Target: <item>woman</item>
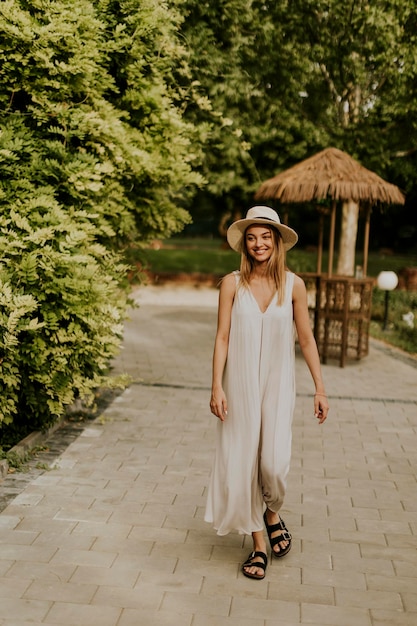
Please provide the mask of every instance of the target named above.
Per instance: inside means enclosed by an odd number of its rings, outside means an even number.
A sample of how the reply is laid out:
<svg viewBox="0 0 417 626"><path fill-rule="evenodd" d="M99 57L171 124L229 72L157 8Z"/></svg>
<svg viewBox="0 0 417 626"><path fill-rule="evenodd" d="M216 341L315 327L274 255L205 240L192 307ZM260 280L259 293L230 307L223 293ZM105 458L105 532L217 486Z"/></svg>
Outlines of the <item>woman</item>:
<svg viewBox="0 0 417 626"><path fill-rule="evenodd" d="M218 324L213 357L212 390L210 404L211 412L219 418L215 460L209 488L205 520L213 524L219 535L224 535L233 530L253 536L253 551L241 568L245 577L264 579L267 565L266 545L263 530L265 524L273 557L282 557L291 549L291 536L279 514L284 499L291 452L291 425L295 400L294 321L302 352L311 373L315 387L314 413L320 425L326 420L328 409L317 347L311 330L304 281L286 269L284 253L298 241L296 232L281 223L277 213L269 207L257 206L249 210L246 217L233 223L227 231L228 242L233 249L241 253L241 270L228 275L222 280L219 297Z"/></svg>

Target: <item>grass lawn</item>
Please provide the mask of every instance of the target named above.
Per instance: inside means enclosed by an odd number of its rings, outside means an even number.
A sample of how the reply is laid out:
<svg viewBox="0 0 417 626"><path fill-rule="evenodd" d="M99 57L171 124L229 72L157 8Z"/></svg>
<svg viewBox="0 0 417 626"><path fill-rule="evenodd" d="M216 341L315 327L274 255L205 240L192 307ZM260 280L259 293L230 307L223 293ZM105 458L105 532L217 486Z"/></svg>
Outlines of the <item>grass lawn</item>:
<svg viewBox="0 0 417 626"><path fill-rule="evenodd" d="M223 275L239 267L240 258L237 253L225 247L220 239L187 238L175 238L161 242L161 249L148 248L140 251L132 249L128 256L128 261L133 264L140 262L153 273L193 272ZM368 275L376 277L381 270L392 270L397 272L404 267L417 266L417 254L411 255L387 255L370 252L368 263ZM315 251L307 251L299 248L295 248L287 253L287 262L290 269L296 272L309 272L316 271L317 256ZM323 271L326 271L328 259L325 252L323 258ZM363 260L362 255L358 254L356 258L356 264L361 265ZM334 262L336 268L337 256Z"/></svg>

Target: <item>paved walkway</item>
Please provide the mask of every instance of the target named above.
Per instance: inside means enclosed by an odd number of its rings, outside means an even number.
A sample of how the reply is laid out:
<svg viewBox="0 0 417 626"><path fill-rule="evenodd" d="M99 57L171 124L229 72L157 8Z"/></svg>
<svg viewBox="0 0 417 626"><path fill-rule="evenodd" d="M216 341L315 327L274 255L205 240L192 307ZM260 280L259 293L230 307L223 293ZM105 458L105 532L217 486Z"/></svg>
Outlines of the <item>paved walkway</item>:
<svg viewBox="0 0 417 626"><path fill-rule="evenodd" d="M0 626L40 625L70 626L294 626L300 624L323 626L415 626L417 622L417 369L373 344L368 358L339 369L337 362L323 367L331 404L331 413L324 427L318 427L312 414L312 387L304 361L297 359L298 393L294 427L293 457L287 499L283 515L294 536L293 549L285 559L270 564L265 581L253 581L241 576L240 566L250 550L250 541L235 533L221 538L202 520L213 449L215 422L208 409L211 355L216 319L216 291L147 288L136 293L141 308L135 309L126 328L124 347L114 369L131 373L134 383L76 438L58 458L53 469L36 475L0 514Z"/></svg>

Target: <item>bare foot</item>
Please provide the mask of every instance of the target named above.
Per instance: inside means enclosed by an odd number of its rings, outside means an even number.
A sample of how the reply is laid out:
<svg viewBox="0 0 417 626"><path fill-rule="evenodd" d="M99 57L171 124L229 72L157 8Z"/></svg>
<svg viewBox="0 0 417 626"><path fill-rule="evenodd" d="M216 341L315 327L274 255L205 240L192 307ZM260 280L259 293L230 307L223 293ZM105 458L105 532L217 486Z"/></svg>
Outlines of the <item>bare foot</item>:
<svg viewBox="0 0 417 626"><path fill-rule="evenodd" d="M267 557L266 552L254 551L249 556L246 562L243 564L242 569L244 575L250 578L261 579L265 578L265 573L267 565Z"/></svg>
<svg viewBox="0 0 417 626"><path fill-rule="evenodd" d="M242 567L243 573L249 577L256 578L264 578L267 563L266 545L263 531L257 531L252 533L253 545L253 551L245 563ZM262 568L256 565L257 563L262 564Z"/></svg>

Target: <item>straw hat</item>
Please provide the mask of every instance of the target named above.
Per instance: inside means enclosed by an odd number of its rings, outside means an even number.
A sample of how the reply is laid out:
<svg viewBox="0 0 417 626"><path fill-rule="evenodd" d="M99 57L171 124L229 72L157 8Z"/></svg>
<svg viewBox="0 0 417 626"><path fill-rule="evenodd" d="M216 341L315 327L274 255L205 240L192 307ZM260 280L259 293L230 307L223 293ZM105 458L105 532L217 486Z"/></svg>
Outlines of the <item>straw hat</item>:
<svg viewBox="0 0 417 626"><path fill-rule="evenodd" d="M228 228L227 235L227 240L232 249L238 252L242 252L242 246L244 234L248 226L264 224L275 228L280 232L285 250L288 250L294 246L298 239L297 233L292 229L285 225L281 224L279 216L272 208L265 206L255 206L248 210L247 214L245 219L241 219L235 222Z"/></svg>

